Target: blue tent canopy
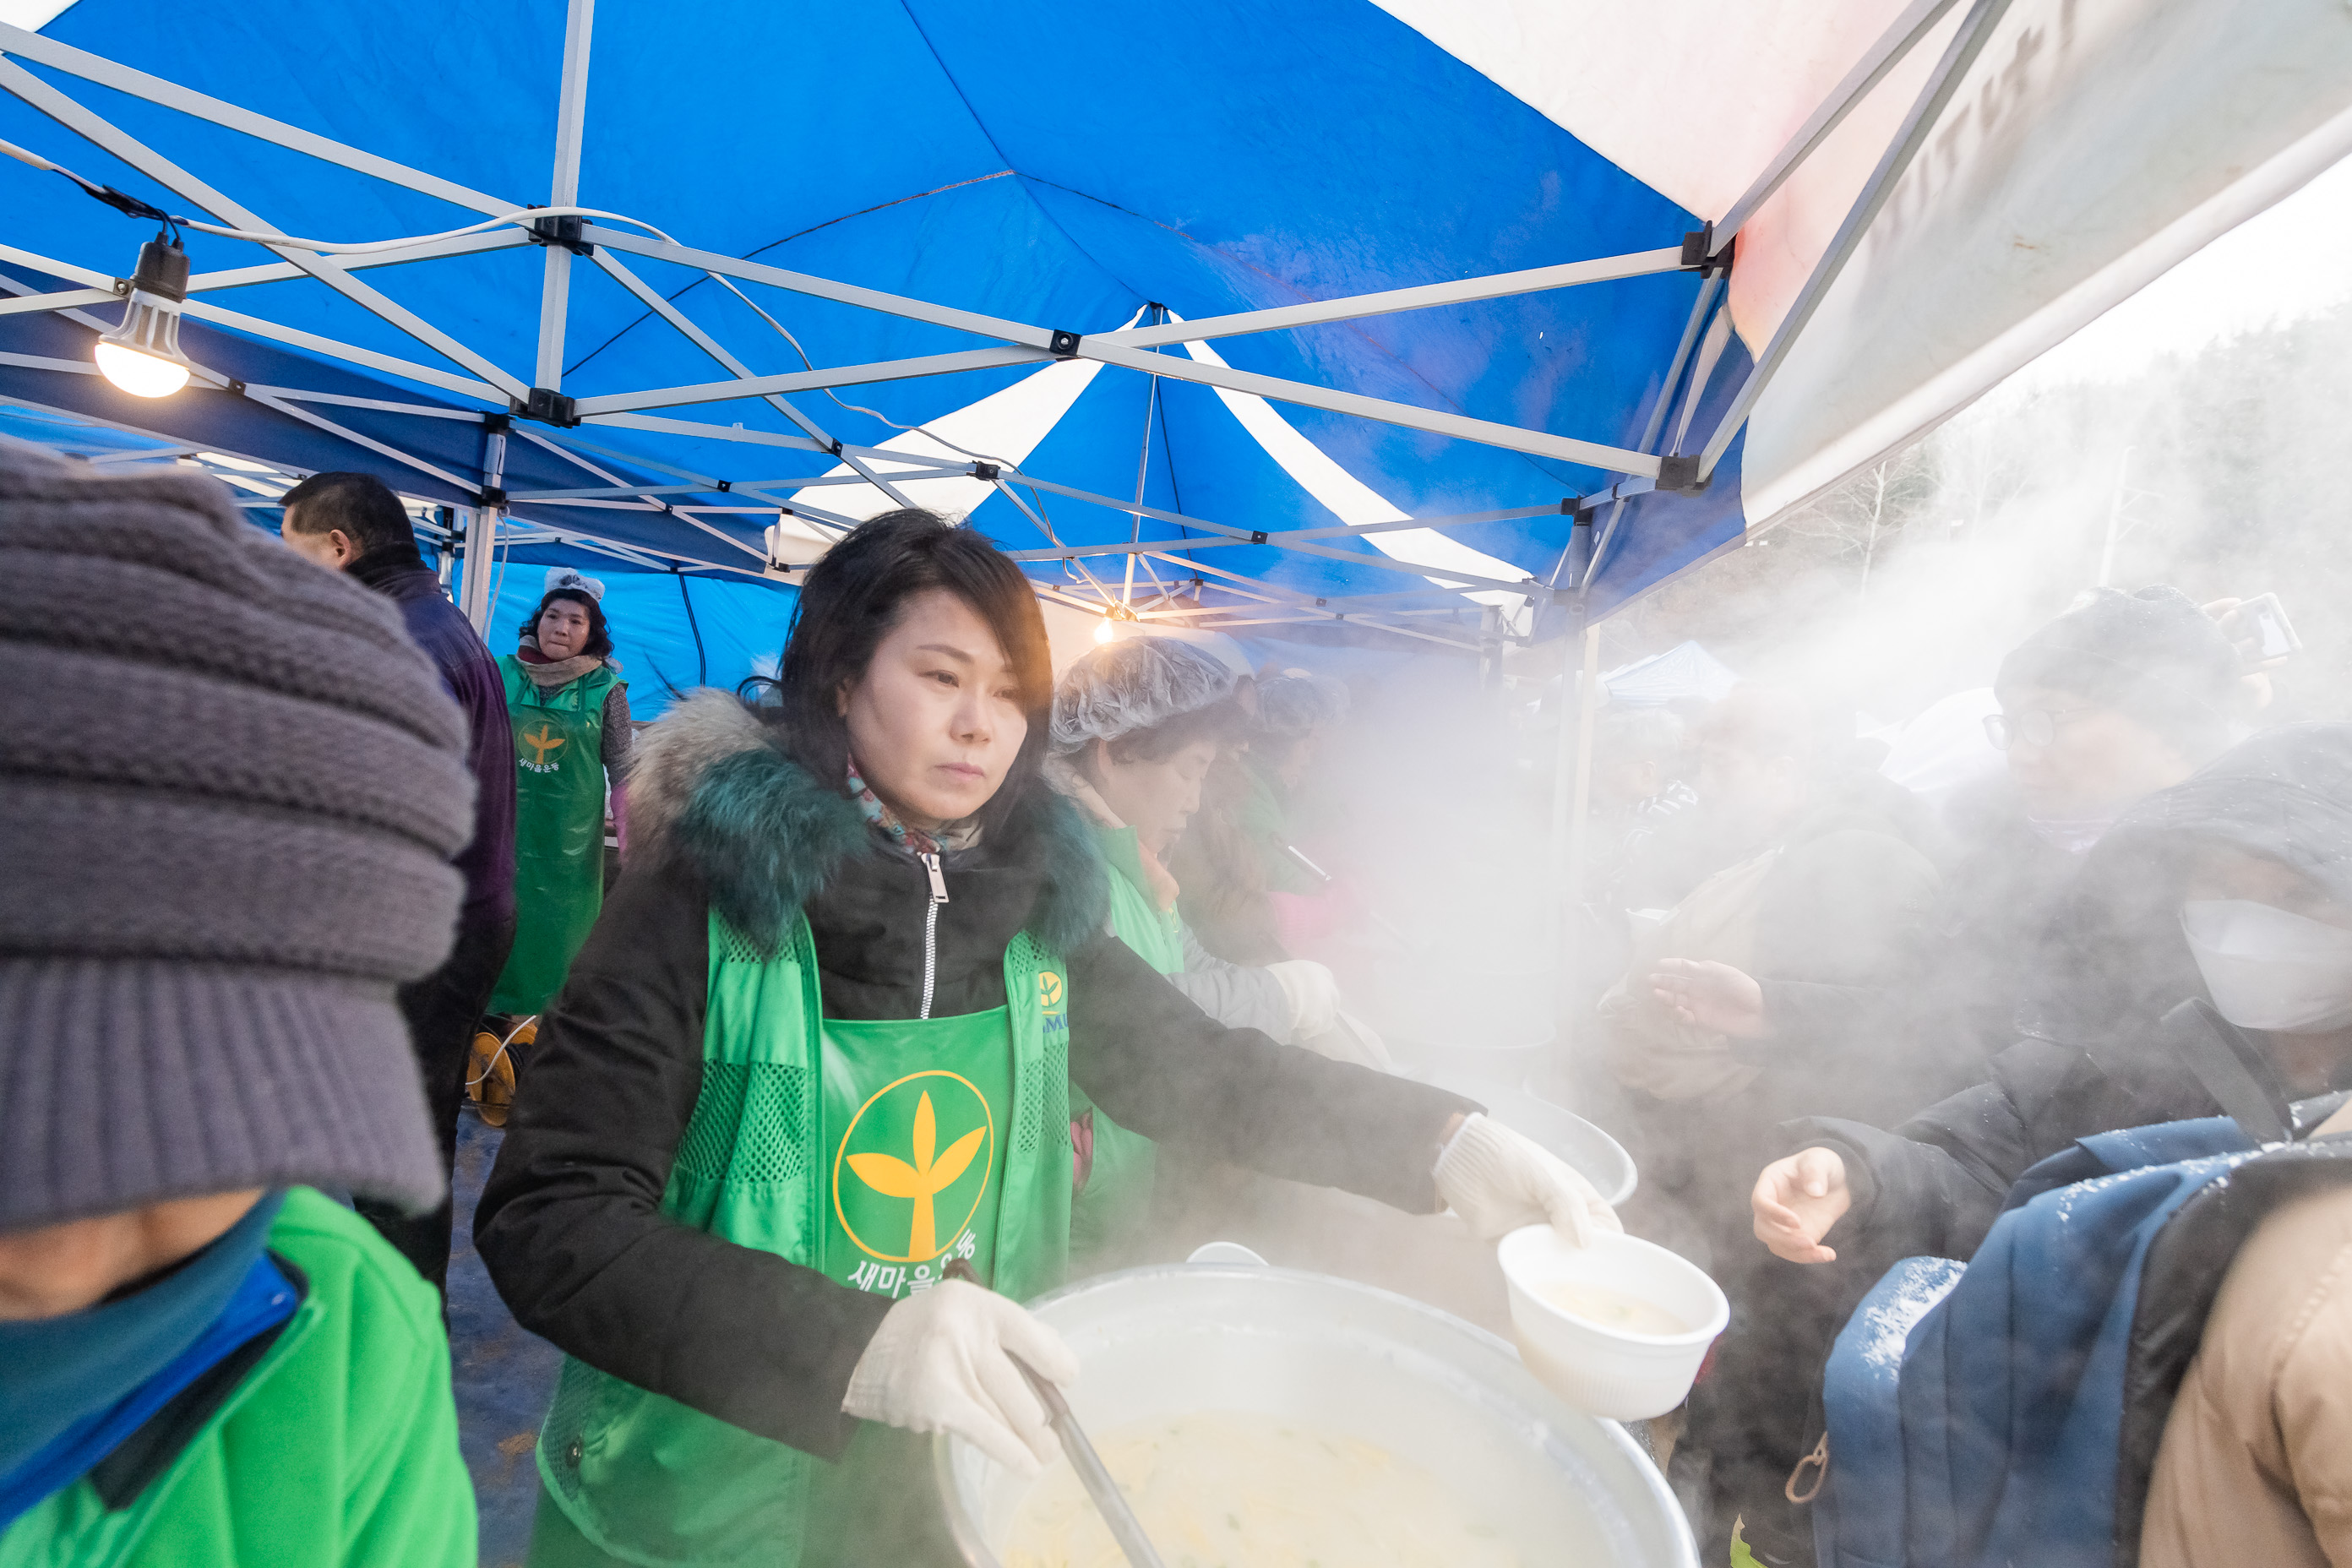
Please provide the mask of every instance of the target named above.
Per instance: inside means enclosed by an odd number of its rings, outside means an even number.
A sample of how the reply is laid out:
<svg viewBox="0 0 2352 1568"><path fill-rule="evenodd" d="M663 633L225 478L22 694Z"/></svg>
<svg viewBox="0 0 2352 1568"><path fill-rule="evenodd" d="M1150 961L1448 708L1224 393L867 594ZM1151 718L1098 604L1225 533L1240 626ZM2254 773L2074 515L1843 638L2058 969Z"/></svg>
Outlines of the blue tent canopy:
<svg viewBox="0 0 2352 1568"><path fill-rule="evenodd" d="M632 224L592 219L593 257L535 247L511 224L478 237L470 253L352 271L365 301L305 277L196 291L182 340L199 384L152 404L86 374L90 340L121 307L0 315L0 399L79 413L299 468L369 468L418 498L471 506L487 487L480 416L540 385L580 402L729 380L730 370L644 298L655 294L754 375L997 351L997 365L793 395L798 420L761 398L723 396L562 424L517 418L502 476L513 519L755 573L783 505L824 535L889 503L866 485L804 488L844 462L1041 374L1083 383L1054 416L961 453L918 445L969 480L975 460L1064 488L983 486L971 521L1013 548L1155 542L1131 590L1123 556L1032 562L1041 581L1094 605L1163 589L1205 624L1349 616L1379 626L1475 625L1480 609L1346 531L1382 504L1388 519L1518 513L1450 530L1487 590L1579 584L1575 503L1628 478L1620 470L1284 401L1276 416L1342 479L1309 486L1235 409L1267 405L1195 373L1231 370L1633 453L1671 385L1705 284L1679 251L1700 221L1428 39L1358 0L1199 0L1173 10L1054 4L675 7L626 0L572 7L591 43L567 121L564 15L551 7L487 16L438 5L360 9L81 0L44 31L10 40L0 135L176 214L336 241L434 233L548 197L562 125L578 124L577 201L657 226L688 248L1097 341L1102 334L1580 260L1671 253L1614 280L1218 339L1206 354L1162 342L1171 374L1025 349L948 323L705 273ZM18 292L62 294L127 271L143 228L60 181L21 173L10 182L11 238L41 246L0 256ZM1704 496L1646 494L1632 504L1601 603L1635 590L1740 531L1736 450ZM107 60L431 176L389 181L289 145L100 62ZM668 486L658 510L529 502L534 492ZM254 243L190 233L198 277L272 263ZM560 364L541 364L538 332L551 253L564 273ZM403 310L446 337L439 353L390 317ZM413 187L442 181L485 197L469 207ZM319 343L376 356L372 368L333 363ZM1251 536L1334 531L1293 549Z"/></svg>
<svg viewBox="0 0 2352 1568"><path fill-rule="evenodd" d="M149 404L97 383L89 349L122 312L114 284L149 232L65 180L8 163L0 299L0 401L81 414L286 468L372 468L414 496L483 513L475 543L783 581L858 519L907 501L958 512L1025 557L1049 605L1262 634L1339 619L1390 636L1469 647L1601 615L1947 414L2150 276L2344 153L2352 39L2339 9L2297 0L2241 26L2225 0L2129 0L2088 31L2057 16L2063 0L1698 0L1671 16L1591 0L1188 0L1156 5L851 0L825 6L569 0L565 7L300 7L286 0L78 0L34 32L0 25L0 140L189 222L188 390Z"/></svg>

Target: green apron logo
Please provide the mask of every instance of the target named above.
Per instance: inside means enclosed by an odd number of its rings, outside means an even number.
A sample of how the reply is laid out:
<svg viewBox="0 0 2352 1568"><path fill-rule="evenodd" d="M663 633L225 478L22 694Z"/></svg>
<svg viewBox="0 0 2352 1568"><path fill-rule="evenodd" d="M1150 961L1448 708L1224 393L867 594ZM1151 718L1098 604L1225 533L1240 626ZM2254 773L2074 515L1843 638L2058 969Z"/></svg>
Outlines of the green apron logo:
<svg viewBox="0 0 2352 1568"><path fill-rule="evenodd" d="M877 1091L854 1115L837 1151L833 1180L835 1213L847 1237L866 1256L894 1263L926 1262L946 1250L977 1214L992 1161L993 1122L986 1099L970 1080L950 1071L934 1069L906 1075ZM942 1205L954 1216L961 1203L963 1210L943 1231L937 1221ZM941 1121L956 1131L944 1150L939 1146ZM900 1234L905 1237L904 1251L892 1250Z"/></svg>
<svg viewBox="0 0 2352 1568"><path fill-rule="evenodd" d="M1049 1013L1061 1005L1064 994L1064 984L1061 976L1055 973L1041 970L1037 975L1041 1007Z"/></svg>
<svg viewBox="0 0 2352 1568"><path fill-rule="evenodd" d="M559 771L559 764L549 762L550 755L567 742L563 737L553 733L549 723L542 719L535 731L526 731L518 735L518 740L534 753L532 757L520 760L523 769L541 773L553 773Z"/></svg>

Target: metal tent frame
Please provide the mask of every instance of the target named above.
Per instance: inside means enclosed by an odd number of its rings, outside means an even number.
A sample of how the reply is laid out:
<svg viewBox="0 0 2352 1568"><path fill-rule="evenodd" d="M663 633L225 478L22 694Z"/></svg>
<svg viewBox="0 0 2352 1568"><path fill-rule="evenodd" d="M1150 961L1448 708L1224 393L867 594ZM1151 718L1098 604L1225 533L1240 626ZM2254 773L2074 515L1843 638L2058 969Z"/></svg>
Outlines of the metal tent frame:
<svg viewBox="0 0 2352 1568"><path fill-rule="evenodd" d="M548 205L541 209L411 168L14 26L0 25L0 88L260 244L278 259L191 278L186 317L439 393L456 401L432 405L236 384L232 390L467 494L476 504L453 525L468 552L521 538L509 507L564 514L564 526L530 525L530 539L572 543L654 567L788 576L803 565L752 545L715 520L778 513L835 537L853 519L777 493L831 483L867 486L905 505L898 481L954 476L986 480L1043 531L1045 546L1013 552L1024 563L1065 563L1078 581L1037 584L1041 596L1093 613L1214 628L1336 620L1454 647L1480 647L1429 627L1431 617L1501 604L1482 643L1491 653L1502 619L1528 641L1531 605L1561 604L1583 632L1586 594L1607 561L1630 499L1654 489L1702 489L2005 11L2009 0L1973 0L1888 147L1775 335L1704 441L1692 443L1692 418L1720 362L1732 243L1752 215L1958 1L1917 0L1870 48L1723 219L1664 248L1186 321L1171 320L1092 332L987 316L696 248L577 207L594 0L570 0ZM1620 477L1604 490L1534 506L1356 526L1259 531L1078 489L1007 464L936 460L841 442L791 400L795 394L1080 359L1154 378L1180 380L1593 468ZM1172 346L1663 273L1689 271L1704 277L1641 442L1630 449L1158 353ZM311 248L18 62L22 59L504 223L347 256ZM762 376L646 281L622 258L651 259L700 273L746 300L738 281L955 331L983 345L950 353ZM535 361L527 381L388 298L360 276L373 268L426 265L528 244L544 248ZM726 373L722 380L579 397L562 391L563 348L573 266L596 267ZM1503 580L1335 546L1345 536L1556 515L1563 517L1561 554L1547 579ZM225 308L216 300L240 288L307 277L401 331L441 363L404 359ZM642 431L825 455L851 471L839 477L738 480L683 470L589 440L592 430ZM1221 568L1200 555L1244 542L1420 580L1391 592L1318 597ZM462 475L339 421L337 405L479 423L482 453L476 472ZM0 258L76 286L0 300L0 315L47 310L103 331L83 310L121 298L123 281L85 266L0 244ZM1128 516L1126 542L1067 544L1043 513L1042 492ZM503 481L510 440L530 441L575 466L587 482L509 493ZM765 401L799 433L732 428L674 417L675 411L749 396ZM599 533L596 512L655 511L698 531L663 550ZM1142 539L1146 520L1177 527L1195 537ZM599 458L675 480L651 484L619 476ZM1085 566L1104 557L1122 568L1117 589ZM1142 562L1158 592L1136 599L1136 563ZM1155 563L1181 571L1182 595L1158 578ZM219 387L230 378L198 365L197 381ZM487 602L468 581L460 600L479 610ZM1575 525L1593 524L1590 552L1580 551ZM1669 408L1681 411L1663 451ZM89 369L41 359L38 369Z"/></svg>

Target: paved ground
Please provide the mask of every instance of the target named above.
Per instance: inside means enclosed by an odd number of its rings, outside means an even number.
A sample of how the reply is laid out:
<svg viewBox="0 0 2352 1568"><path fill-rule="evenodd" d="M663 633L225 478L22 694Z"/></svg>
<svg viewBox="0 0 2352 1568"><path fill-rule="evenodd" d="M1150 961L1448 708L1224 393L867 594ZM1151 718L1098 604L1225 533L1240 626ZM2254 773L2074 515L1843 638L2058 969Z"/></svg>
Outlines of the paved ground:
<svg viewBox="0 0 2352 1568"><path fill-rule="evenodd" d="M553 1346L518 1327L495 1291L470 1240L474 1207L502 1134L481 1124L469 1111L461 1118L455 1178L457 1233L450 1276L449 1322L462 1449L474 1482L480 1517L480 1561L484 1568L515 1568L526 1557L538 1484L532 1447L562 1358Z"/></svg>

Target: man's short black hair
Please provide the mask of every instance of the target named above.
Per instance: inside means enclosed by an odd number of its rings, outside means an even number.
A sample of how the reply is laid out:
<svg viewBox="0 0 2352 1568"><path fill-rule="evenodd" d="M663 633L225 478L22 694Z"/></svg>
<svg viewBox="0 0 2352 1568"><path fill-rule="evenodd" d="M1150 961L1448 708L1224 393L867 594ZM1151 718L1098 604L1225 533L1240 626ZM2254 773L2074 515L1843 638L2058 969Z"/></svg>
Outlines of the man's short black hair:
<svg viewBox="0 0 2352 1568"><path fill-rule="evenodd" d="M388 486L373 475L355 472L324 472L303 480L279 499L289 523L299 534L316 535L341 529L362 558L383 552L416 553L415 535L405 508Z"/></svg>

